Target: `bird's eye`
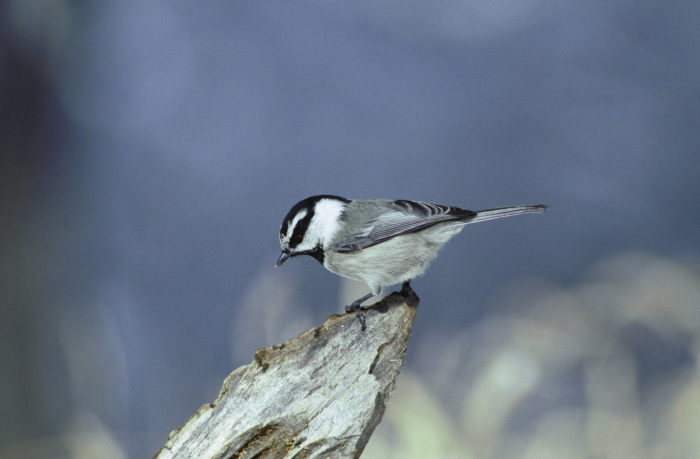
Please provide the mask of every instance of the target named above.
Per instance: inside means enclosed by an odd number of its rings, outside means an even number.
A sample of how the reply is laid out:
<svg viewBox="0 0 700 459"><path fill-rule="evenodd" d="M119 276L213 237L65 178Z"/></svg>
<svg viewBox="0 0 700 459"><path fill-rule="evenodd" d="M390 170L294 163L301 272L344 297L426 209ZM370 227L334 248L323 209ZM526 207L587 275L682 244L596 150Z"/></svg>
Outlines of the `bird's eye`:
<svg viewBox="0 0 700 459"><path fill-rule="evenodd" d="M300 244L303 240L303 235L295 232L292 237L290 243L291 246L294 247Z"/></svg>

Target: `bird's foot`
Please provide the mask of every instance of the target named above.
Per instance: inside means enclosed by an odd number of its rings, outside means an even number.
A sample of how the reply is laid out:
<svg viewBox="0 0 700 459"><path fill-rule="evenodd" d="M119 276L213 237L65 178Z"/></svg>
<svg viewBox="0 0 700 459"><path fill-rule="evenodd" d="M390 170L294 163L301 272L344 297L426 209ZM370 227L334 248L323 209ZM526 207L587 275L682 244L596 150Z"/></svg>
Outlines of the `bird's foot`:
<svg viewBox="0 0 700 459"><path fill-rule="evenodd" d="M361 330L364 331L366 330L366 319L364 313L362 312L362 308L360 304L356 302L352 303L352 304L345 307L346 312L350 313L354 311L361 325Z"/></svg>
<svg viewBox="0 0 700 459"><path fill-rule="evenodd" d="M355 312L356 316L359 321L361 325L361 330L364 331L366 330L366 321L364 313L362 311L361 303L373 296L374 294L370 293L348 305L344 307L346 312L347 313Z"/></svg>

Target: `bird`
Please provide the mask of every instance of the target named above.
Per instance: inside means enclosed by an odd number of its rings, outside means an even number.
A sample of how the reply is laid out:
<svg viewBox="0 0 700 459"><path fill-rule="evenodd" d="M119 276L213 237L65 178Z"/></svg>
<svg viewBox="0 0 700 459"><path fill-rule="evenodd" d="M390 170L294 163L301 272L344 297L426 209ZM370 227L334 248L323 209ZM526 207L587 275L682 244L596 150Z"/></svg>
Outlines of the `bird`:
<svg viewBox="0 0 700 459"><path fill-rule="evenodd" d="M452 206L409 200L367 199L350 199L333 195L315 195L302 200L295 204L284 217L279 234L281 253L275 265L279 267L290 258L306 254L316 259L329 271L343 277L364 282L369 288L370 292L345 307L346 313L355 312L364 332L366 328L366 321L360 305L373 296L379 296L386 287L400 283L409 288L411 280L423 274L444 244L469 224L529 213L542 213L548 206L543 204L510 206L473 211Z"/></svg>

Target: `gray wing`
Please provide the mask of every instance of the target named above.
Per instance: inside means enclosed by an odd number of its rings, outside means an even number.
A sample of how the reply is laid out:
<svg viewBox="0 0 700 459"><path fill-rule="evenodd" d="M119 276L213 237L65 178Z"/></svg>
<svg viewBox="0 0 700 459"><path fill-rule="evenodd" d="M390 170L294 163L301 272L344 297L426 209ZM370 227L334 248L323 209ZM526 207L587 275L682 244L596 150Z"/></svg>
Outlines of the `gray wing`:
<svg viewBox="0 0 700 459"><path fill-rule="evenodd" d="M347 234L333 246L334 250L341 253L355 252L380 243L400 235L419 231L440 223L448 221L468 221L476 216L476 212L455 207L415 201L403 200L383 202L381 210L353 233Z"/></svg>

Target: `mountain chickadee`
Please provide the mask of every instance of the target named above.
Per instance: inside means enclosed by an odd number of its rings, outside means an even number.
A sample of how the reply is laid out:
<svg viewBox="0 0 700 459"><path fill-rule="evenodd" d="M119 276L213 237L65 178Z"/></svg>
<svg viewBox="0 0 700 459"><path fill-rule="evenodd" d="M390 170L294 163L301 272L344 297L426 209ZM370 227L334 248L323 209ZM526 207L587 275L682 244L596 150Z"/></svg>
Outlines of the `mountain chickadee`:
<svg viewBox="0 0 700 459"><path fill-rule="evenodd" d="M377 199L353 200L331 195L317 195L305 199L293 206L284 219L280 231L280 244L282 252L276 264L277 268L289 258L300 255L310 255L323 264L326 269L344 277L366 282L371 292L345 307L347 313L355 311L363 330L367 328L360 304L373 296L380 295L384 287L403 282L408 286L411 279L423 274L442 246L468 224L527 213L539 213L547 209L545 205L528 205L472 211L449 206L406 200L389 200Z"/></svg>

